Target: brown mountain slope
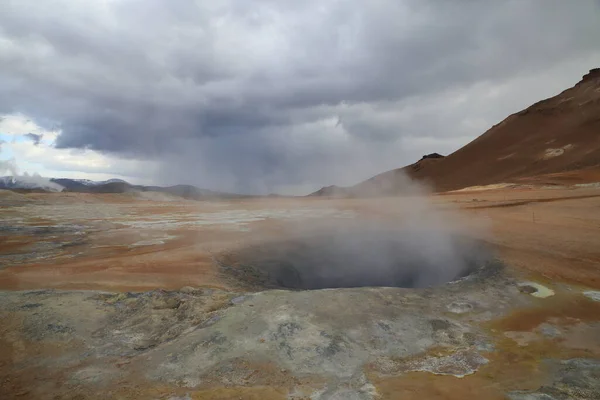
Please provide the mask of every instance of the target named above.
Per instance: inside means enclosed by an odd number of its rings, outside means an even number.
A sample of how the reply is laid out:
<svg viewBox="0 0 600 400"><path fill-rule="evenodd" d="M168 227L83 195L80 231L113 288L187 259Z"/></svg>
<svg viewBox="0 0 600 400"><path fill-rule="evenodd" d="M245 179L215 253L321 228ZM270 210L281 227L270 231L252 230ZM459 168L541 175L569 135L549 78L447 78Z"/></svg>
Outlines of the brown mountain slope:
<svg viewBox="0 0 600 400"><path fill-rule="evenodd" d="M556 96L539 102L522 111L510 116L461 149L443 158L424 158L412 165L383 173L350 188L335 188L336 195L358 196L368 194L396 194L400 192L405 174L414 179L429 182L437 192L460 189L465 187L507 182L515 183L576 183L600 181L600 68L589 71L578 84ZM324 195L323 189L313 195Z"/></svg>

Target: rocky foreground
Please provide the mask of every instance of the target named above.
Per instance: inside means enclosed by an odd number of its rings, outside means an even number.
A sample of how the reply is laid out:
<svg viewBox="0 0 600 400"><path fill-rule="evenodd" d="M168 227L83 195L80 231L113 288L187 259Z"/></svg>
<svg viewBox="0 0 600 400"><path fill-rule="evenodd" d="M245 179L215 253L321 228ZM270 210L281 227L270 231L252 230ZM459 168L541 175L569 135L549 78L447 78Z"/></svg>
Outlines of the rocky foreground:
<svg viewBox="0 0 600 400"><path fill-rule="evenodd" d="M565 284L555 292L537 283L516 281L495 261L476 274L441 287L425 289L370 288L293 291L275 290L248 294L186 287L178 291L157 290L139 293L42 290L0 293L2 364L1 398L69 399L98 398L203 399L364 399L387 398L490 398L531 399L591 399L600 397L600 324L596 320L600 312L600 292L578 292ZM554 308L557 298L569 307Z"/></svg>

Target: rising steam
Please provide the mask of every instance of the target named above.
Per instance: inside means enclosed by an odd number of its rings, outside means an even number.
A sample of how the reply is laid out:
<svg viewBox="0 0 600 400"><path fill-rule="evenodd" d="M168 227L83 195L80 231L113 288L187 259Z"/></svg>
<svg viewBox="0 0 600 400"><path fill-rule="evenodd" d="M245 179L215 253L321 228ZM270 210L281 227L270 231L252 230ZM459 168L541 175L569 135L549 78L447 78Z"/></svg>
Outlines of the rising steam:
<svg viewBox="0 0 600 400"><path fill-rule="evenodd" d="M32 174L25 172L22 174L19 173L19 169L15 159L10 159L0 160L0 176L8 175L18 187L29 188L40 188L52 191L63 191L63 186L51 181L47 178L43 177L36 173ZM2 147L3 141L0 141L0 155L2 152Z"/></svg>
<svg viewBox="0 0 600 400"><path fill-rule="evenodd" d="M397 197L377 198L374 185L369 187L368 198L353 200L333 199L327 200L327 205L340 208L355 207L358 216L350 220L333 219L317 221L307 220L288 225L277 233L277 239L263 238L227 256L222 264L234 267L228 269L239 276L240 280L255 286L295 289L313 289L369 286L422 287L438 285L461 278L478 270L490 260L492 254L473 238L481 236L482 223L467 218L447 205L437 205L426 187L399 174L394 182L395 189L404 194Z"/></svg>

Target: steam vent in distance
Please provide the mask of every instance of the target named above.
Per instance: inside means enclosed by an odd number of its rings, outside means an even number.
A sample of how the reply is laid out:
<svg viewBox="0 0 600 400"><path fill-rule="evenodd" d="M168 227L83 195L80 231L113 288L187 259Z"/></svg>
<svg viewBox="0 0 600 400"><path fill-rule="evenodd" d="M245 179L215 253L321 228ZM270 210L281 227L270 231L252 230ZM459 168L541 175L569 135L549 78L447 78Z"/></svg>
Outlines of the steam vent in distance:
<svg viewBox="0 0 600 400"><path fill-rule="evenodd" d="M140 400L600 400L600 68L600 4L596 1L435 2L431 0L267 2L208 2L22 0L3 2L0 11L0 400Z"/></svg>

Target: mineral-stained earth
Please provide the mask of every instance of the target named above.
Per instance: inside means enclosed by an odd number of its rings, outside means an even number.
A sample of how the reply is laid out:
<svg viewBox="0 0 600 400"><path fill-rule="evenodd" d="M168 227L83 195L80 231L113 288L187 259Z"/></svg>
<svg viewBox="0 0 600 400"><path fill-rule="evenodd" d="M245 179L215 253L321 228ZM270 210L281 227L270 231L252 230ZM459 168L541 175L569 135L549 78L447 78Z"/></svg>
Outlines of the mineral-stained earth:
<svg viewBox="0 0 600 400"><path fill-rule="evenodd" d="M577 188L505 187L428 196L373 199L274 198L201 202L154 194L17 193L0 190L0 399L501 399L528 400L600 399L600 189L590 185Z"/></svg>

